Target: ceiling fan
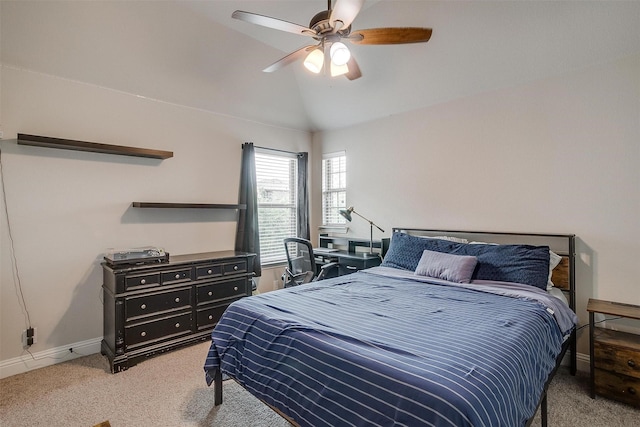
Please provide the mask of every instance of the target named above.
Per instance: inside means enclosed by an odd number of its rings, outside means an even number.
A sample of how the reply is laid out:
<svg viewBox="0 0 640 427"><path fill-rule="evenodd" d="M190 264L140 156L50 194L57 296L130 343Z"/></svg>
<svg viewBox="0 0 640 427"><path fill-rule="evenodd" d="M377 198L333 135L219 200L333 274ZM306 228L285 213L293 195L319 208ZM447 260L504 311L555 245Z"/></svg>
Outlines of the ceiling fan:
<svg viewBox="0 0 640 427"><path fill-rule="evenodd" d="M307 45L287 55L263 70L265 72L272 72L303 58L305 67L314 73L318 73L328 68L331 76L345 75L351 81L363 76L356 61L343 41L364 45L400 44L427 42L431 37L432 29L416 27L376 28L351 31L351 25L362 7L364 0L336 0L333 9L330 0L328 0L328 9L318 13L312 18L308 27L266 16L238 10L234 11L231 17L247 22L312 38L318 44Z"/></svg>

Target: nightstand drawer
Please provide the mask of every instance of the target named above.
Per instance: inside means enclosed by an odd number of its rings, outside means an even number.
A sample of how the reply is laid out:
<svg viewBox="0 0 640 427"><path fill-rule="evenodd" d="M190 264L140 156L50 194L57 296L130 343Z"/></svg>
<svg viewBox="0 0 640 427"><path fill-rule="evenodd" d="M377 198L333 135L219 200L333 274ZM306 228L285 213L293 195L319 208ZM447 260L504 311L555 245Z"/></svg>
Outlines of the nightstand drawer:
<svg viewBox="0 0 640 427"><path fill-rule="evenodd" d="M640 379L614 373L595 368L595 391L600 395L638 407L640 407Z"/></svg>
<svg viewBox="0 0 640 427"><path fill-rule="evenodd" d="M163 313L187 308L191 306L191 288L183 288L185 289L175 290L167 292L158 292L153 294L133 297L127 297L125 301L125 317L126 321L139 317Z"/></svg>
<svg viewBox="0 0 640 427"><path fill-rule="evenodd" d="M131 349L142 344L150 341L167 339L184 334L190 333L192 328L192 317L191 312L179 315L171 316L149 322L141 323L125 327L125 342L128 349Z"/></svg>
<svg viewBox="0 0 640 427"><path fill-rule="evenodd" d="M242 279L230 280L202 285L197 286L197 304L205 303L228 299L236 297L246 296L247 292L246 288L247 284L247 280L243 277Z"/></svg>
<svg viewBox="0 0 640 427"><path fill-rule="evenodd" d="M595 367L620 374L630 376L640 380L640 351L630 348L622 346L617 346L603 343L596 340L594 343L595 361Z"/></svg>

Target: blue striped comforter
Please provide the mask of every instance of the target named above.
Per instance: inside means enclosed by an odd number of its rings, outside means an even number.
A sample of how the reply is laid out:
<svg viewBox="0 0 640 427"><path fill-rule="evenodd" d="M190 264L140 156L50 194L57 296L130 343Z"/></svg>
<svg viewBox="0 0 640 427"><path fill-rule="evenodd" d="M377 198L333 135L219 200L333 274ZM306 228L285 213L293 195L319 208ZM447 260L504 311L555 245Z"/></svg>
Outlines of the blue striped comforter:
<svg viewBox="0 0 640 427"><path fill-rule="evenodd" d="M518 292L515 297L483 291L484 285L451 286L448 282L424 283L409 277L390 277L389 269L378 267L379 274L362 272L242 299L230 305L212 334L212 343L205 363L206 383L211 384L215 369L219 368L256 396L304 426L522 426L534 415L547 377L554 367L563 341L563 334L556 321L558 307L549 308L534 297Z"/></svg>

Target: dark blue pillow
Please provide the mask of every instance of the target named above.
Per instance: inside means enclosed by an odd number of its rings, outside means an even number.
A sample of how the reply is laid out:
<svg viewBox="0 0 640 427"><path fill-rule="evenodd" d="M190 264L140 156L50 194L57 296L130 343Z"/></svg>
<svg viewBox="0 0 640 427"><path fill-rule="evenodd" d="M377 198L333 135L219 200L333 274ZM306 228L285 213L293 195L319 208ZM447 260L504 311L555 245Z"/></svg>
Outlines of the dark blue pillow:
<svg viewBox="0 0 640 427"><path fill-rule="evenodd" d="M424 250L443 252L459 255L477 256L478 262L471 280L487 280L513 282L526 284L546 290L549 271L549 246L472 244L457 243L445 240L424 238L408 235L404 233L397 232L393 234L389 249L381 265L401 269L415 271Z"/></svg>
<svg viewBox="0 0 640 427"><path fill-rule="evenodd" d="M415 271L416 268L423 254L423 250L428 250L447 253L451 253L458 248L461 244L445 240L418 237L399 232L394 232L391 240L390 245L381 265L406 270Z"/></svg>

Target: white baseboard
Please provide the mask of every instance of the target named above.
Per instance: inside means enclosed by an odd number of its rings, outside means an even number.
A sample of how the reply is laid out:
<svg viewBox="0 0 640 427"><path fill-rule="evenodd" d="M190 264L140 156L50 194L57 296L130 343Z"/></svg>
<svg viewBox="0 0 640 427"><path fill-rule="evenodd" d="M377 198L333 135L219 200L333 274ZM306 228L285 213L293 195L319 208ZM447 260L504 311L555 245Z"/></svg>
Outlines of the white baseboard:
<svg viewBox="0 0 640 427"><path fill-rule="evenodd" d="M588 354L578 353L576 354L577 364L577 370L582 372L586 372L589 373L590 371L590 357Z"/></svg>
<svg viewBox="0 0 640 427"><path fill-rule="evenodd" d="M26 353L20 356L0 362L0 379L59 363L80 357L100 352L102 337L92 339L34 353ZM73 348L73 353L68 350Z"/></svg>
<svg viewBox="0 0 640 427"><path fill-rule="evenodd" d="M0 379L70 360L80 357L100 352L102 337L92 339L36 353L23 355L15 358L0 362ZM590 372L590 359L588 354L577 353L577 370L583 372ZM562 364L568 366L569 360L567 354ZM69 352L69 348L73 348L73 352Z"/></svg>
<svg viewBox="0 0 640 427"><path fill-rule="evenodd" d="M576 367L577 371L589 373L590 371L590 358L588 354L578 353L576 355ZM567 352L561 363L561 366L568 367L570 366L570 356L571 358L570 352Z"/></svg>

